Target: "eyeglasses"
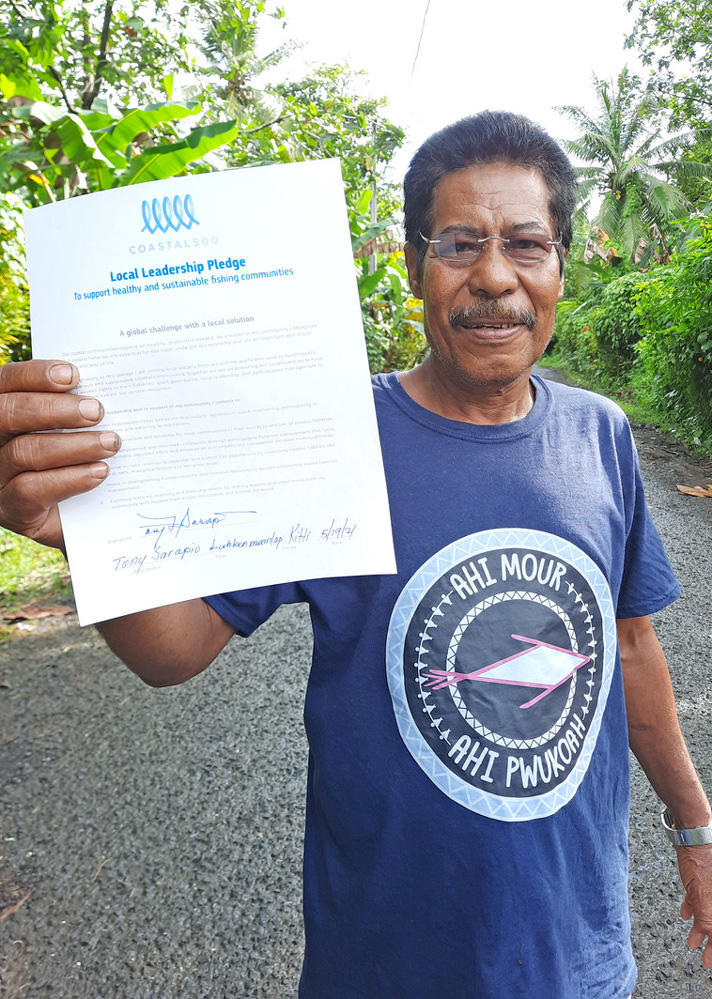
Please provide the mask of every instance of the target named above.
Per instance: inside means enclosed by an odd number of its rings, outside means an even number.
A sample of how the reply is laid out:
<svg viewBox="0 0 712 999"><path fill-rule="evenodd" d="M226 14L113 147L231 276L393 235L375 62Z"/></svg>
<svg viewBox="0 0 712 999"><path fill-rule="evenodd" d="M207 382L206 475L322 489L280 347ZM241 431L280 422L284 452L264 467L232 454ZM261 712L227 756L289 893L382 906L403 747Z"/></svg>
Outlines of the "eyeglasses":
<svg viewBox="0 0 712 999"><path fill-rule="evenodd" d="M436 255L449 263L461 263L470 264L479 259L489 241L496 240L501 241L504 254L515 264L542 264L549 256L553 247L558 246L562 243L562 236L555 240L548 238L545 234L535 233L521 233L511 237L490 236L486 237L478 237L468 232L456 230L443 232L436 239L429 239L419 233L424 242L432 246Z"/></svg>

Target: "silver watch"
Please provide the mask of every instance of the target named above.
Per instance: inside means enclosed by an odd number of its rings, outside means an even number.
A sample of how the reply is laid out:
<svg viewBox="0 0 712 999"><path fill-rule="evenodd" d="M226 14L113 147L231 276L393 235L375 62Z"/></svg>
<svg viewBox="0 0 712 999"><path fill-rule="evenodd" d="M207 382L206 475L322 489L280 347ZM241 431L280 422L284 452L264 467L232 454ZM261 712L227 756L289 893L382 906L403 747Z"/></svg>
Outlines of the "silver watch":
<svg viewBox="0 0 712 999"><path fill-rule="evenodd" d="M661 823L667 836L674 845L679 846L694 846L712 844L712 822L705 826L682 829L675 828L667 806L661 813Z"/></svg>

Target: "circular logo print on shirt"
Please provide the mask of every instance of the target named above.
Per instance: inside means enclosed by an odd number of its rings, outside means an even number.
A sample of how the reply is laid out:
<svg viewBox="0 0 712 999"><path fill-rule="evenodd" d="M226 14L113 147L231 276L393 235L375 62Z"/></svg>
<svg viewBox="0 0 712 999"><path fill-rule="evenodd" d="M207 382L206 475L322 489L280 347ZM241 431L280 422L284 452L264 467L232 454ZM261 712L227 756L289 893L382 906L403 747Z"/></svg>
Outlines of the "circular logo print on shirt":
<svg viewBox="0 0 712 999"><path fill-rule="evenodd" d="M417 763L444 793L475 812L509 822L551 815L573 797L587 769L599 731L615 662L615 621L608 583L594 562L577 547L553 535L515 528L472 534L437 553L412 578L401 593L391 617L387 648L388 680L400 733Z"/></svg>

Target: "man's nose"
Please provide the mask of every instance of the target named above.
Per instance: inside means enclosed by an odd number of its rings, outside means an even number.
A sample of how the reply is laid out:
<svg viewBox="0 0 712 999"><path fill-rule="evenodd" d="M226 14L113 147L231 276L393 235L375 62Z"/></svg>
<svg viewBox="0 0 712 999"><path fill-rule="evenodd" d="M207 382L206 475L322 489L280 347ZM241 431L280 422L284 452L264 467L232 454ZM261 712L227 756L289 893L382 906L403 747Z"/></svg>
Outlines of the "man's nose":
<svg viewBox="0 0 712 999"><path fill-rule="evenodd" d="M519 280L516 268L504 252L504 243L498 238L491 238L482 244L482 251L476 261L471 266L468 277L468 286L472 294L478 297L494 298L512 292L517 288Z"/></svg>

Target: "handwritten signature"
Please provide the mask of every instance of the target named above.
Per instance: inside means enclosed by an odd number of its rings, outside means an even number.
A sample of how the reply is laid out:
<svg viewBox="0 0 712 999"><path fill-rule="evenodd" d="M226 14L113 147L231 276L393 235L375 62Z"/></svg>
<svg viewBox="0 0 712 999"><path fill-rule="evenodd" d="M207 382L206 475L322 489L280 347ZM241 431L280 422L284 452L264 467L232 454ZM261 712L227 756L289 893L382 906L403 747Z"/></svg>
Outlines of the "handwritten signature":
<svg viewBox="0 0 712 999"><path fill-rule="evenodd" d="M187 506L183 514L171 514L159 516L149 516L138 512L136 516L146 523L141 525L140 532L143 536L155 536L154 549L158 548L158 543L166 532L176 540L183 531L205 528L214 528L229 518L254 516L257 512L253 510L213 512L209 514L199 516L191 514L191 509Z"/></svg>

